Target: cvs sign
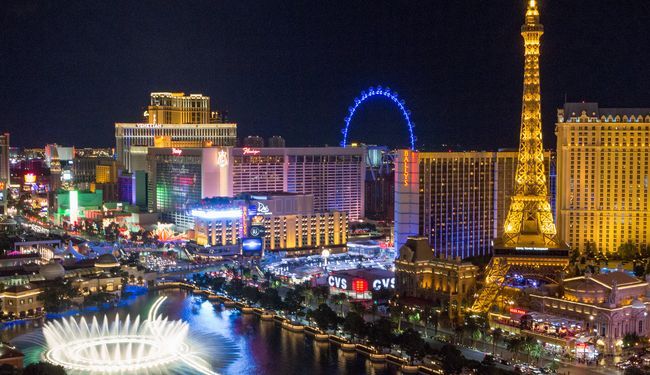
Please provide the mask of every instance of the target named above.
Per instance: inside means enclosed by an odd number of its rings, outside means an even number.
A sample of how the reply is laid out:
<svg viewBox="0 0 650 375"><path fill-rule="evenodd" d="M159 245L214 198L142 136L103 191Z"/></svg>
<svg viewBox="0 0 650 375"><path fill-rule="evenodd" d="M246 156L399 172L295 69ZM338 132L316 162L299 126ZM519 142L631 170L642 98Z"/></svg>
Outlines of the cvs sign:
<svg viewBox="0 0 650 375"><path fill-rule="evenodd" d="M335 287L339 289L346 289L348 288L348 284L346 279L342 277L334 276L329 276L328 279L328 283L331 287Z"/></svg>
<svg viewBox="0 0 650 375"><path fill-rule="evenodd" d="M379 290L383 288L388 289L390 288L393 289L395 288L395 278L393 277L391 278L383 278L377 279L373 281L372 286L374 290Z"/></svg>

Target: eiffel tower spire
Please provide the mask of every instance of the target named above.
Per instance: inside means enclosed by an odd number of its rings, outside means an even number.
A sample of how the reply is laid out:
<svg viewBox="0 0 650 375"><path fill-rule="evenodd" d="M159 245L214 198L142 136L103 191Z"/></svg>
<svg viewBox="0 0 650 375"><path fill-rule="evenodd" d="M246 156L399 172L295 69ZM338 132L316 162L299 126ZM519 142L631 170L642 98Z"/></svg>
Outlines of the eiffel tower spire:
<svg viewBox="0 0 650 375"><path fill-rule="evenodd" d="M540 79L539 59L540 55L540 40L543 33L543 27L539 21L540 15L536 0L529 0L525 17L525 22L521 28L521 33L524 43L525 57L522 108L518 162L515 179L514 193L506 220L504 225L503 246L512 247L559 247L560 244L556 236L556 230L547 195L542 138Z"/></svg>

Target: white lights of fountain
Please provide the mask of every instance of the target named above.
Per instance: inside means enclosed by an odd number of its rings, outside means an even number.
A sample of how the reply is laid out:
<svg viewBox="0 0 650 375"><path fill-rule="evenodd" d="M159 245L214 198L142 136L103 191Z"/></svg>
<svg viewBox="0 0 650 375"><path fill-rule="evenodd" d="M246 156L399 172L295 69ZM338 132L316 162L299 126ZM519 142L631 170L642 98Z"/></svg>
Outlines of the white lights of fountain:
<svg viewBox="0 0 650 375"><path fill-rule="evenodd" d="M118 374L147 372L149 370L162 370L184 365L189 367L193 373L214 374L209 364L192 351L187 339L189 328L188 324L180 320L171 321L158 315L158 309L167 297L160 297L154 303L144 321L140 321L139 315L132 321L128 315L125 320L120 320L119 315L110 323L106 315L101 323L94 317L90 323L83 317L78 320L71 318L49 322L44 325L43 332L48 348L43 354L43 358L51 363L62 366L68 370L85 373L98 374Z"/></svg>

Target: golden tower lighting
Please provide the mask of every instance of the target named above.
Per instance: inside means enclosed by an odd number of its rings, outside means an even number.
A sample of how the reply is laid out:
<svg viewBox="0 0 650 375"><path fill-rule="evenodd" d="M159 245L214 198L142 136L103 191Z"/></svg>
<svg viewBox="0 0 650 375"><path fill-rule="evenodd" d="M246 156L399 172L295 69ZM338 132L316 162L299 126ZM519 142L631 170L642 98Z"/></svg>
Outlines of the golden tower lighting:
<svg viewBox="0 0 650 375"><path fill-rule="evenodd" d="M514 190L506 220L502 237L495 240L493 257L487 267L484 285L477 295L471 309L475 313L488 313L506 284L508 272L515 270L522 275L536 275L547 279L568 265L568 247L558 239L547 191L542 138L540 76L539 62L540 52L540 40L543 33L543 27L539 21L540 15L536 0L529 0L521 32L524 42L525 57L520 140Z"/></svg>
<svg viewBox="0 0 650 375"><path fill-rule="evenodd" d="M556 230L547 194L542 138L540 79L539 59L540 53L540 40L543 33L543 27L539 21L539 11L535 0L530 0L526 11L525 22L521 29L525 50L524 80L519 151L514 193L504 226L503 245L510 247L522 246L533 247L557 247L561 245L556 237Z"/></svg>

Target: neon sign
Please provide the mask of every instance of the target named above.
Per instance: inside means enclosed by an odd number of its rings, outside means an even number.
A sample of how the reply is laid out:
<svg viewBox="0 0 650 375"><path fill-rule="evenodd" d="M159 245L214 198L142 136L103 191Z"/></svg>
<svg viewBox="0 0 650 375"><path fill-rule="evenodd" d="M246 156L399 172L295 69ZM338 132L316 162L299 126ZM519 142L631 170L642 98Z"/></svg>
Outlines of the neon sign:
<svg viewBox="0 0 650 375"><path fill-rule="evenodd" d="M388 289L390 288L393 289L395 288L395 280L394 276L389 278L383 278L377 279L372 282L372 286L374 290L379 290L383 288Z"/></svg>
<svg viewBox="0 0 650 375"><path fill-rule="evenodd" d="M242 223L240 233L240 237L244 237L248 232L247 223L247 214L248 214L246 206L243 206L241 211L242 213L242 219L241 217Z"/></svg>
<svg viewBox="0 0 650 375"><path fill-rule="evenodd" d="M261 151L258 149L254 149L249 147L245 147L242 149L244 155L256 155L260 154Z"/></svg>
<svg viewBox="0 0 650 375"><path fill-rule="evenodd" d="M368 284L367 280L363 279L354 279L352 282L352 290L357 293L363 293L367 291L368 289Z"/></svg>
<svg viewBox="0 0 650 375"><path fill-rule="evenodd" d="M329 276L328 279L328 284L332 287L334 287L340 289L346 289L348 288L347 281L345 278L336 276Z"/></svg>
<svg viewBox="0 0 650 375"><path fill-rule="evenodd" d="M220 150L218 153L217 160L216 162L218 166L222 168L227 166L228 164L228 155L226 151L224 150Z"/></svg>
<svg viewBox="0 0 650 375"><path fill-rule="evenodd" d="M271 213L269 206L261 202L257 202L257 213L263 215L270 215Z"/></svg>
<svg viewBox="0 0 650 375"><path fill-rule="evenodd" d="M178 156L182 155L182 149L174 148L172 148L172 155L174 155Z"/></svg>
<svg viewBox="0 0 650 375"><path fill-rule="evenodd" d="M409 179L409 166L408 164L410 160L408 151L405 151L404 155L403 166L403 182L404 186L408 186L409 184L408 177Z"/></svg>
<svg viewBox="0 0 650 375"><path fill-rule="evenodd" d="M136 128L162 128L162 124L136 124Z"/></svg>
<svg viewBox="0 0 650 375"><path fill-rule="evenodd" d="M516 308L510 308L509 311L512 314L518 314L525 315L526 313L526 311L522 309Z"/></svg>

